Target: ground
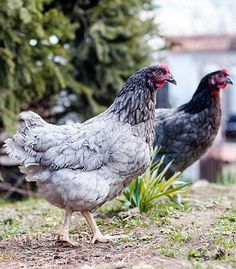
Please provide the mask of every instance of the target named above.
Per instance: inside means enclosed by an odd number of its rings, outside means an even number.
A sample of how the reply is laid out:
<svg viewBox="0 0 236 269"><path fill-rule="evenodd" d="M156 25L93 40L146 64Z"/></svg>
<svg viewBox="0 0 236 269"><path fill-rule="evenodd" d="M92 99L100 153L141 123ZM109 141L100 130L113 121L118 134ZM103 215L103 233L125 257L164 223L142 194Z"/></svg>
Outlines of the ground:
<svg viewBox="0 0 236 269"><path fill-rule="evenodd" d="M135 210L118 211L117 203L108 204L95 214L96 220L103 232L112 234L125 233L130 237L107 244L99 243L94 245L90 244L91 233L84 220L78 213L74 215L70 232L72 239L80 242L80 246L76 248L67 247L56 244L52 231L59 227L63 217L63 211L55 208L42 199L31 199L13 204L4 202L1 206L0 233L0 268L59 268L81 268L85 269L92 268L100 269L123 268L141 269L164 268L209 269L236 268L236 185L224 186L210 184L200 181L188 190L185 198L186 202L184 208L176 208L162 199L150 213L141 215Z"/></svg>

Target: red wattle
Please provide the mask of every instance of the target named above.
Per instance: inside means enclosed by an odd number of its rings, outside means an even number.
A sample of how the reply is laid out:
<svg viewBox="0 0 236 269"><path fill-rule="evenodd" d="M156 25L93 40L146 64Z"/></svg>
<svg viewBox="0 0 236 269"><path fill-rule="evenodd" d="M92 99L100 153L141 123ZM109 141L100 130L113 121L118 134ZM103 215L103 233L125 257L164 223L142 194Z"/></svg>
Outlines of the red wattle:
<svg viewBox="0 0 236 269"><path fill-rule="evenodd" d="M165 82L158 82L154 84L156 85L155 86L158 88L162 88L165 84Z"/></svg>

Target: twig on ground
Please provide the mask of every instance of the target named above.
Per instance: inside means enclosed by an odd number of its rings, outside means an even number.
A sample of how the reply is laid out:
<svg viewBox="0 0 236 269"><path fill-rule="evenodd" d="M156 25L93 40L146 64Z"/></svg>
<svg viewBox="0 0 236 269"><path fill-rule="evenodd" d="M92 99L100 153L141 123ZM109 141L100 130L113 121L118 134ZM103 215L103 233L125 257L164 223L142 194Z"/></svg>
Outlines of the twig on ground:
<svg viewBox="0 0 236 269"><path fill-rule="evenodd" d="M35 192L33 192L29 190L24 190L11 185L8 183L4 182L0 182L0 189L6 190L8 191L7 194L9 193L11 194L13 192L17 192L21 194L27 195L35 197L36 197L40 196ZM5 199L5 196L4 197Z"/></svg>

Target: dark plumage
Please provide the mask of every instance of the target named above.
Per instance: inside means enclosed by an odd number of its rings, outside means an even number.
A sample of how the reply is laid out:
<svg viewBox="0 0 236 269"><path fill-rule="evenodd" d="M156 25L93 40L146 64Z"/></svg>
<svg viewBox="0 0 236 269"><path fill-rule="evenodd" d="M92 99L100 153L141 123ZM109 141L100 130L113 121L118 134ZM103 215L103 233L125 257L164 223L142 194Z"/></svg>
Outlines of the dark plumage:
<svg viewBox="0 0 236 269"><path fill-rule="evenodd" d="M212 144L217 134L220 125L221 117L220 96L219 94L220 88L225 88L227 84L232 82L226 69L223 69L207 75L201 80L198 87L191 100L187 103L177 108L169 109L156 109L156 138L154 144L162 147L155 159L159 159L165 154L165 165L172 160L174 161L166 175L166 179L172 176L175 171L183 171L202 156Z"/></svg>

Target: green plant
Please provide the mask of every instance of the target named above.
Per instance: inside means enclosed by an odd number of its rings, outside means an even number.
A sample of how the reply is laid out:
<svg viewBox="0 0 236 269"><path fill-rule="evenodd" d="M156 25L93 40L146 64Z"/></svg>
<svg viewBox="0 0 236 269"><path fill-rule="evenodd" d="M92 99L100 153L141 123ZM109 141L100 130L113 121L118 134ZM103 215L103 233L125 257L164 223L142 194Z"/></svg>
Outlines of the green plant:
<svg viewBox="0 0 236 269"><path fill-rule="evenodd" d="M155 200L161 197L165 196L177 204L177 202L174 196L175 195L180 193L182 189L190 184L189 182L185 182L180 180L176 180L180 174L180 172L176 172L171 178L165 180L165 175L171 164L171 161L163 170L162 167L164 160L164 155L160 161L155 162L154 159L159 149L155 149L152 158L150 166L148 167L143 175L139 176L131 182L131 183L125 190L123 194L124 200L130 204L130 207L138 207L140 212L144 213L150 210L155 204Z"/></svg>

